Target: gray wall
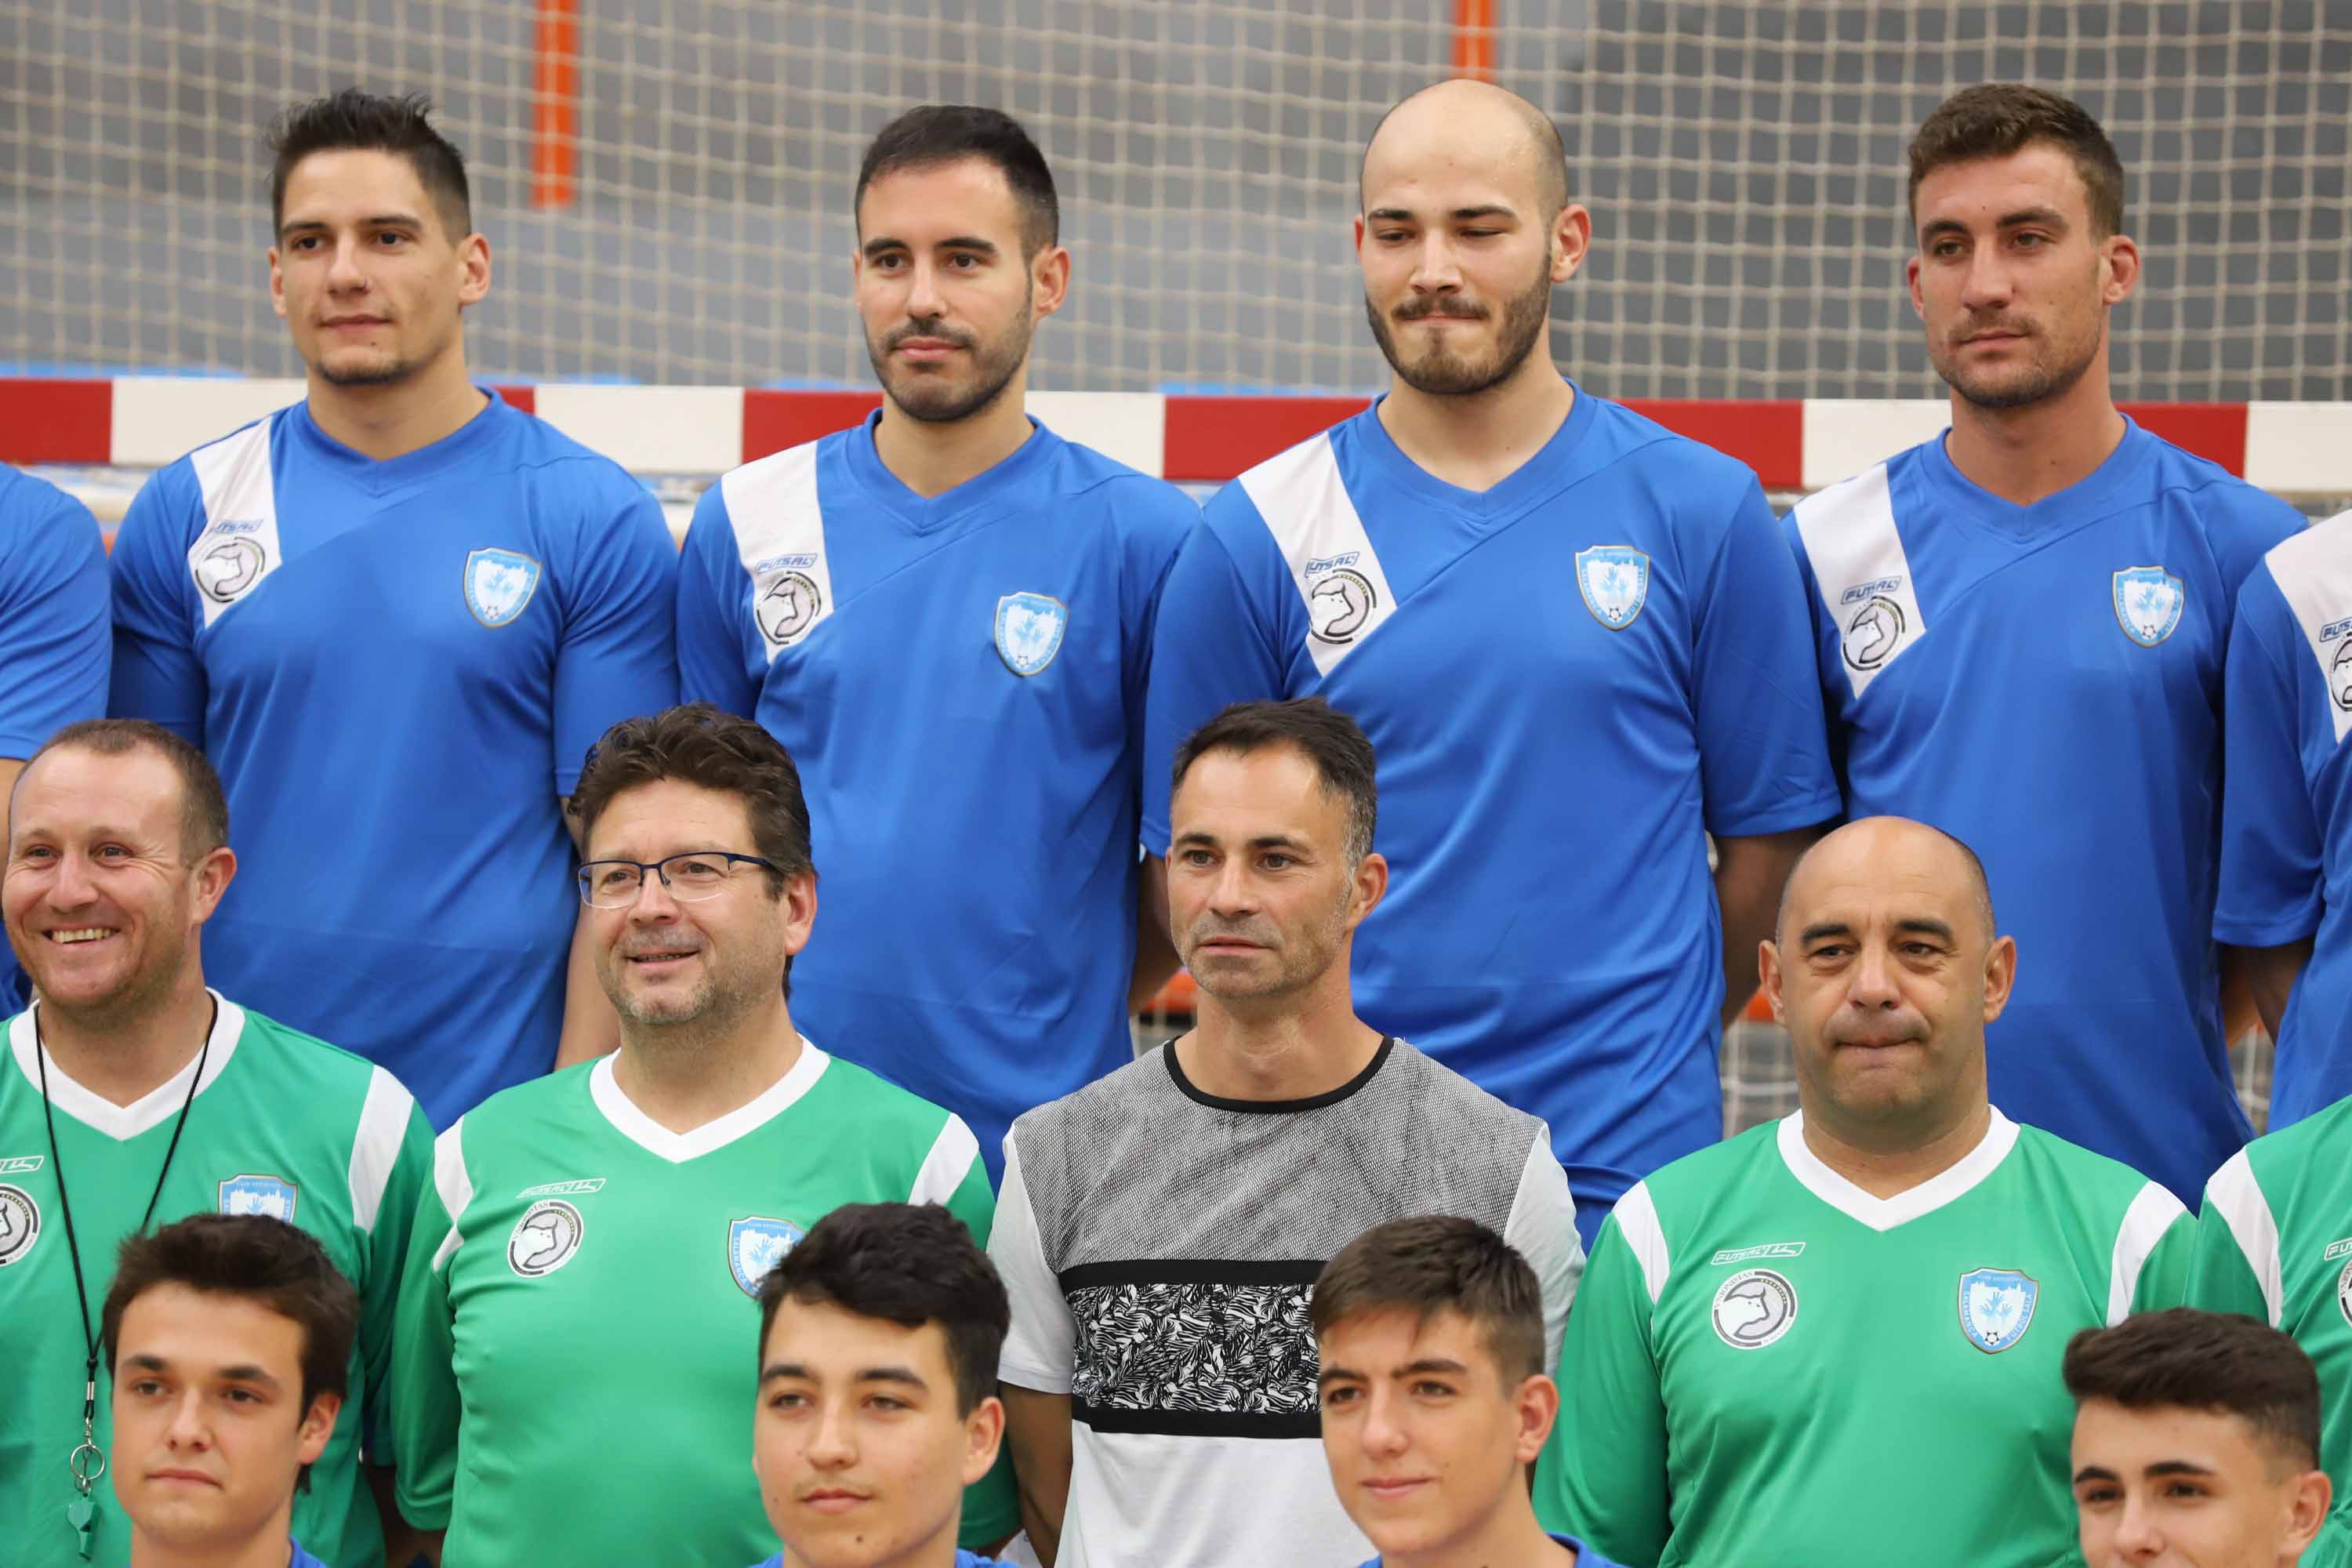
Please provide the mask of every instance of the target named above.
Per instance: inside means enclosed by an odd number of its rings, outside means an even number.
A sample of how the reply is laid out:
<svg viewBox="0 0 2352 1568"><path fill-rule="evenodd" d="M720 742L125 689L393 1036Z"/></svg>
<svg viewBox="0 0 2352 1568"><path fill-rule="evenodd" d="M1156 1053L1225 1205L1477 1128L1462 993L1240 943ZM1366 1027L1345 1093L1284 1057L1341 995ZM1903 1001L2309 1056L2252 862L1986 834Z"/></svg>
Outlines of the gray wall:
<svg viewBox="0 0 2352 1568"><path fill-rule="evenodd" d="M551 215L528 206L533 8L527 0L0 0L0 363L286 374L296 368L263 295L265 122L289 100L347 82L431 92L476 171L478 223L498 249L495 294L471 321L474 362L496 375L723 383L865 380L847 303L848 189L864 140L898 107L941 98L998 103L1025 119L1055 161L1077 269L1074 305L1040 333L1044 386L1369 388L1381 368L1365 336L1349 240L1357 151L1385 104L1443 71L1450 1L964 0L583 0L584 190L576 207ZM1502 0L1501 79L1540 101L1561 123L1598 237L1593 262L1559 298L1559 357L1592 386L1629 396L1925 395L1935 390L1901 293L1904 139L1947 90L1981 79L2026 77L2077 94L2109 125L2134 175L2131 225L2149 259L2139 296L2119 314L2121 389L2146 398L2352 398L2351 0L1985 5Z"/></svg>

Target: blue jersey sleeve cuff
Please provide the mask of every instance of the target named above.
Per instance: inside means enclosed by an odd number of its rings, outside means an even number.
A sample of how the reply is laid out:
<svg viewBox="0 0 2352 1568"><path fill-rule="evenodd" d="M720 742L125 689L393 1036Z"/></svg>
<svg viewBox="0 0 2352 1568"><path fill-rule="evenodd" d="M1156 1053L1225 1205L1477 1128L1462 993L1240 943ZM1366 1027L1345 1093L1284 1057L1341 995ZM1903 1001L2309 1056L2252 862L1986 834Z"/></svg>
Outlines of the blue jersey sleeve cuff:
<svg viewBox="0 0 2352 1568"><path fill-rule="evenodd" d="M1798 802L1748 813L1726 820L1707 822L1707 832L1717 837L1751 837L1792 831L1815 826L1843 815L1845 808L1842 795L1833 789L1811 795Z"/></svg>
<svg viewBox="0 0 2352 1568"><path fill-rule="evenodd" d="M2310 901L2286 912L2262 918L2218 910L2213 923L2213 938L2220 942L2241 947L2275 947L2297 942L2315 936L2321 921L2322 907L2317 901Z"/></svg>

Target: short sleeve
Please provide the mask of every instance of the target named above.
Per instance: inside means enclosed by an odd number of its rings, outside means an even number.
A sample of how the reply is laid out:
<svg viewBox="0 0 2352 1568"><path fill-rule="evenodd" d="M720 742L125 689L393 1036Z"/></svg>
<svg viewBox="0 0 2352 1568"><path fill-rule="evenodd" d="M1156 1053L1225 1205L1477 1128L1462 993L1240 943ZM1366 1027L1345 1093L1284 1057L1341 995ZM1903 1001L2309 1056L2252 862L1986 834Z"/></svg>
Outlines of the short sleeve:
<svg viewBox="0 0 2352 1568"><path fill-rule="evenodd" d="M434 1142L429 1123L413 1098L379 1067L374 1073L380 1086L371 1092L371 1112L381 1096L406 1113L395 1124L382 1129L392 1154L380 1189L372 1194L360 1191L361 1176L379 1155L366 1146L375 1133L370 1114L362 1113L362 1142L352 1157L355 1217L365 1222L365 1277L361 1282L362 1313L358 1343L365 1377L362 1439L366 1454L373 1463L394 1463L396 1450L390 1416L394 1383L394 1363L401 1284L421 1203L433 1184ZM394 1094L383 1097L383 1085L391 1085ZM373 1197L372 1212L358 1206Z"/></svg>
<svg viewBox="0 0 2352 1568"><path fill-rule="evenodd" d="M721 485L714 483L698 499L680 557L676 626L681 700L709 702L728 713L755 718L761 685L748 659L747 585Z"/></svg>
<svg viewBox="0 0 2352 1568"><path fill-rule="evenodd" d="M2303 764L2298 661L2310 658L2292 614L2267 565L2254 571L2241 592L2228 646L2225 684L2223 821L2220 879L2214 920L2215 940L2242 946L2268 947L2298 941L2315 933L2324 912L2323 842Z"/></svg>
<svg viewBox="0 0 2352 1568"><path fill-rule="evenodd" d="M1718 837L1755 837L1810 826L1837 816L1843 805L1831 762L1811 612L1796 560L1756 481L1749 476L1697 601L1692 673L1706 827Z"/></svg>
<svg viewBox="0 0 2352 1568"><path fill-rule="evenodd" d="M2277 1328L2284 1313L2284 1285L2279 1230L2274 1214L2252 1171L2249 1152L2242 1149L2208 1180L2191 1252L2185 1304L2203 1310L2242 1313Z"/></svg>
<svg viewBox="0 0 2352 1568"><path fill-rule="evenodd" d="M1297 696L1285 689L1284 662L1275 654L1276 629L1233 558L1221 531L1203 519L1177 553L1158 607L1145 721L1142 828L1146 851L1164 858L1170 844L1171 766L1178 747L1190 733L1229 703ZM1236 483L1212 500L1210 511L1264 531L1254 509Z"/></svg>
<svg viewBox="0 0 2352 1568"><path fill-rule="evenodd" d="M461 1117L435 1144L433 1181L422 1190L402 1277L394 1332L391 1423L397 1501L401 1515L422 1531L446 1530L450 1520L463 1409L455 1370L454 1310L447 1279L461 1240L457 1224L473 1194L461 1147L465 1122Z"/></svg>
<svg viewBox="0 0 2352 1568"><path fill-rule="evenodd" d="M1076 1325L1053 1269L1048 1266L1023 1175L1017 1132L1006 1136L1003 1182L988 1250L1008 1291L1012 1308L1012 1325L1000 1359L1000 1381L1016 1387L1051 1394L1069 1394L1075 1369Z"/></svg>
<svg viewBox="0 0 2352 1568"><path fill-rule="evenodd" d="M1565 1336L1560 1367L1561 1414L1538 1465L1535 1491L1538 1514L1547 1530L1574 1534L1613 1561L1633 1564L1657 1563L1671 1532L1665 1415L1652 1342L1653 1303L1644 1270L1622 1226L1631 1214L1654 1215L1643 1189L1643 1197L1622 1203L1602 1226Z"/></svg>
<svg viewBox="0 0 2352 1568"><path fill-rule="evenodd" d="M207 680L194 648L196 624L185 560L194 523L201 520L202 501L184 460L157 472L142 487L118 530L110 563L113 640L108 710L112 716L147 719L166 727L200 748L204 745Z"/></svg>
<svg viewBox="0 0 2352 1568"><path fill-rule="evenodd" d="M1547 1373L1558 1376L1563 1334L1587 1260L1576 1224L1576 1209L1563 1166L1553 1152L1549 1128L1538 1123L1503 1238L1528 1262L1539 1282L1544 1305Z"/></svg>
<svg viewBox="0 0 2352 1568"><path fill-rule="evenodd" d="M0 474L0 536L7 540L5 573L0 571L0 756L24 759L65 724L104 715L108 700L111 637L108 571L95 520L76 498L30 476Z"/></svg>
<svg viewBox="0 0 2352 1568"><path fill-rule="evenodd" d="M1199 518L1199 507L1174 486L1153 480L1134 480L1119 496L1124 531L1122 670L1127 710L1129 716L1129 753L1139 766L1149 751L1147 736L1150 669L1155 654L1159 612L1178 555Z"/></svg>
<svg viewBox="0 0 2352 1568"><path fill-rule="evenodd" d="M614 722L666 710L677 701L675 632L677 554L660 509L650 495L615 468L608 483L596 485L581 501L593 521L583 519L564 595L565 621L555 678L553 789L560 795L572 793L586 752Z"/></svg>

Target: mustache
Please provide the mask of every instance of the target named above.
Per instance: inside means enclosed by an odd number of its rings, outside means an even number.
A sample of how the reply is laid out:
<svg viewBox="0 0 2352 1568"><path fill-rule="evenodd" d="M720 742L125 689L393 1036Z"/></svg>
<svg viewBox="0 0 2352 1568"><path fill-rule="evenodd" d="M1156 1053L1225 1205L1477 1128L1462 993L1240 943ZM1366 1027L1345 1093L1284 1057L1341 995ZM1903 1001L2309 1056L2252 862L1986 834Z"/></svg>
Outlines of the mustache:
<svg viewBox="0 0 2352 1568"><path fill-rule="evenodd" d="M1212 916L1204 916L1192 926L1186 934L1192 945L1220 937L1235 938L1270 948L1280 946L1279 933L1267 924L1253 921L1227 922Z"/></svg>
<svg viewBox="0 0 2352 1568"><path fill-rule="evenodd" d="M915 321L895 329L885 338L883 345L885 353L892 351L909 340L918 338L936 340L968 351L977 346L977 339L971 333L947 326L944 322Z"/></svg>
<svg viewBox="0 0 2352 1568"><path fill-rule="evenodd" d="M1970 322L1961 335L1960 341L1968 341L1979 336L1997 332L2018 335L2033 335L2033 329L2031 322L2013 319L1999 319L1990 321Z"/></svg>
<svg viewBox="0 0 2352 1568"><path fill-rule="evenodd" d="M1485 306L1451 296L1435 296L1411 300L1392 310L1393 319L1402 321L1417 321L1433 316L1465 321L1484 320L1490 314Z"/></svg>

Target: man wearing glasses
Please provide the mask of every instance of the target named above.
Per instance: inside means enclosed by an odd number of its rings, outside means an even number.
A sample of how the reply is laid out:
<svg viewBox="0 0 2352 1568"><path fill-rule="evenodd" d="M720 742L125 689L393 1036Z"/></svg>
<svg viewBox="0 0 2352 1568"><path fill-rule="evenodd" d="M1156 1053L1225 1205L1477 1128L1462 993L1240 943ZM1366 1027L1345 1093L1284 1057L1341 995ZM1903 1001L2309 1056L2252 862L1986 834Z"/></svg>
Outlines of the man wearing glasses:
<svg viewBox="0 0 2352 1568"><path fill-rule="evenodd" d="M590 754L572 800L587 858L578 873L594 966L622 1023L617 1053L501 1092L462 1118L436 1141L435 1184L420 1203L395 1330L394 1418L402 1510L421 1529L446 1531L444 1562L638 1563L651 1541L677 1563L754 1563L780 1549L751 1468L740 1460L741 1412L753 1403L758 1367L740 1349L763 1276L823 1215L849 1202L941 1202L984 1242L993 1206L975 1137L961 1120L823 1050L795 1029L788 1005L790 961L808 942L817 906L805 802L793 759L759 724L698 704L615 725ZM975 1488L965 1516L975 1531L1011 1516L1009 1481L1002 1470Z"/></svg>

